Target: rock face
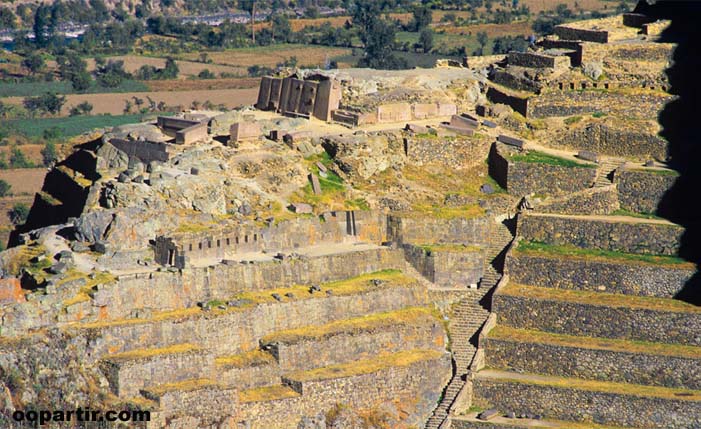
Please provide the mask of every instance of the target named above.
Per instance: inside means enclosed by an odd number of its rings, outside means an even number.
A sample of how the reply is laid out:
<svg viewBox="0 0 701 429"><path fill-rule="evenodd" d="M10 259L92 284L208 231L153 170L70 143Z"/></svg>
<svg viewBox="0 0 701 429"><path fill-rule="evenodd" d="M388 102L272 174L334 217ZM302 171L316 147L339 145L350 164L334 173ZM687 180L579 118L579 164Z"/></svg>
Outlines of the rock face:
<svg viewBox="0 0 701 429"><path fill-rule="evenodd" d="M401 168L405 161L403 154L403 143L400 135L391 133L363 134L346 137L338 137L328 138L322 143L325 149L333 156L336 163L343 172L352 177L367 179L390 168Z"/></svg>

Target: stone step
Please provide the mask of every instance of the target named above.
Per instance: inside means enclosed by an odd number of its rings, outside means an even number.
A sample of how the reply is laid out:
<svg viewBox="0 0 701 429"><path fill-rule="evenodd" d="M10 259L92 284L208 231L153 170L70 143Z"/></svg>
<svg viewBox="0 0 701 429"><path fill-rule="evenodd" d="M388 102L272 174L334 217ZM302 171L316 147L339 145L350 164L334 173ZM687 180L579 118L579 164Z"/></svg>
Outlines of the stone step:
<svg viewBox="0 0 701 429"><path fill-rule="evenodd" d="M271 353L261 350L255 350L234 355L217 357L215 360L218 381L227 386L237 387L240 389L249 389L272 385L280 383L282 371L275 358Z"/></svg>
<svg viewBox="0 0 701 429"><path fill-rule="evenodd" d="M523 239L548 245L569 246L586 249L652 255L677 256L681 238L685 230L682 226L663 220L613 215L609 216L599 215L568 215L537 213L527 213L519 217L519 234Z"/></svg>
<svg viewBox="0 0 701 429"><path fill-rule="evenodd" d="M211 377L214 373L214 357L212 353L191 344L176 344L165 348L156 348L136 349L128 352L111 354L104 357L100 363L100 367L108 380L113 393L122 398L139 396L140 390L162 384L182 381L194 378Z"/></svg>
<svg viewBox="0 0 701 429"><path fill-rule="evenodd" d="M397 310L405 307L426 304L426 294L417 281L396 270L360 276L345 280L321 285L322 291L311 293L307 286L297 286L269 291L248 292L227 299L233 304L220 309L217 305L206 312L197 307L153 314L149 319L127 319L115 321L71 325L68 331L85 336L85 341L91 344L93 355L98 357L111 352L129 351L139 344L148 344L160 348L186 342L211 350L216 355L229 355L258 348L261 337L281 330L292 329L315 324L322 325L336 320L362 316L366 314Z"/></svg>
<svg viewBox="0 0 701 429"><path fill-rule="evenodd" d="M634 296L585 291L563 290L522 285L510 283L494 295L494 311L498 314L498 324L515 328L535 330L571 335L701 346L701 307L672 299Z"/></svg>
<svg viewBox="0 0 701 429"><path fill-rule="evenodd" d="M701 422L701 391L676 389L629 384L586 380L529 374L495 370L483 370L476 374L473 385L474 397L472 402L479 406L488 406L501 410L542 416L549 419L583 422L592 422L629 427L662 427L671 429L697 427Z"/></svg>
<svg viewBox="0 0 701 429"><path fill-rule="evenodd" d="M686 346L636 341L616 340L565 335L536 331L515 329L499 325L490 331L486 345L486 365L490 368L508 368L513 371L596 380L701 390L701 346Z"/></svg>
<svg viewBox="0 0 701 429"><path fill-rule="evenodd" d="M338 320L322 325L311 325L289 330L275 332L264 337L260 341L261 347L274 355L283 371L309 370L321 366L327 366L365 359L375 356L379 352L392 353L410 349L428 349L445 350L444 328L437 312L428 307L408 307L399 310L365 315L348 319Z"/></svg>
<svg viewBox="0 0 701 429"><path fill-rule="evenodd" d="M670 298L677 295L696 272L695 265L673 257L655 257L626 253L600 252L572 247L554 246L522 241L508 254L506 262L511 282L564 289L573 289Z"/></svg>

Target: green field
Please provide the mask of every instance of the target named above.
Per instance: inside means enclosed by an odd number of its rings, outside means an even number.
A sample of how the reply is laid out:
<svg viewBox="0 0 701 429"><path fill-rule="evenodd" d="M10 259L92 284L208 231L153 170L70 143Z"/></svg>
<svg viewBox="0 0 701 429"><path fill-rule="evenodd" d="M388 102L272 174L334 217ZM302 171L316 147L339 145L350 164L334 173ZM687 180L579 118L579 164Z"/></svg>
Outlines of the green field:
<svg viewBox="0 0 701 429"><path fill-rule="evenodd" d="M143 115L137 114L132 115L121 115L115 116L107 115L85 116L78 116L63 118L44 118L22 119L7 121L0 124L0 135L3 131L8 134L19 134L29 138L42 138L45 130L55 128L60 130L60 137L73 137L96 128L112 127L125 124L138 122L142 120Z"/></svg>
<svg viewBox="0 0 701 429"><path fill-rule="evenodd" d="M70 82L60 81L49 82L40 81L36 82L22 82L18 83L4 82L0 82L0 98L17 96L21 97L34 96L40 95L47 92L53 92L61 94L71 94L75 93ZM150 90L143 82L130 80L125 80L120 86L113 88L108 88L102 87L93 82L90 87L85 93L145 92Z"/></svg>
<svg viewBox="0 0 701 429"><path fill-rule="evenodd" d="M523 154L517 154L510 157L512 161L518 162L535 163L541 163L555 166L570 167L596 168L596 165L583 163L536 151L530 151Z"/></svg>

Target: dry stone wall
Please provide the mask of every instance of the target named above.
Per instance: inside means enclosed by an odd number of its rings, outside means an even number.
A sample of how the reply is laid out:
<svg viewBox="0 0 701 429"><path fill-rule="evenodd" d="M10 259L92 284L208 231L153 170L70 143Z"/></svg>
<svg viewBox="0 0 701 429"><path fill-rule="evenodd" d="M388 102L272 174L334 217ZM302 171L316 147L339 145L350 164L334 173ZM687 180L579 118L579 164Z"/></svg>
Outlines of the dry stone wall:
<svg viewBox="0 0 701 429"><path fill-rule="evenodd" d="M557 117L587 114L599 112L635 119L648 119L658 117L664 106L676 97L652 91L645 93L636 93L614 92L594 90L586 90L575 92L550 92L532 97L528 100L528 110L525 116L535 118Z"/></svg>
<svg viewBox="0 0 701 429"><path fill-rule="evenodd" d="M388 220L388 239L401 244L406 243L423 244L427 243L438 244L461 244L474 245L484 243L487 238L487 228L489 220L485 217L444 219L436 218L417 218L394 215L389 215Z"/></svg>
<svg viewBox="0 0 701 429"><path fill-rule="evenodd" d="M589 391L567 387L541 386L530 384L477 379L474 383L474 387L479 396L478 400L499 404L500 408L541 415L551 418L580 422L596 420L627 427L663 427L671 429L684 429L701 425L701 403L694 401L685 401L681 399L667 399L651 397L626 395L615 393ZM526 397L529 401L522 401Z"/></svg>
<svg viewBox="0 0 701 429"><path fill-rule="evenodd" d="M582 248L597 249L631 253L662 255L677 255L684 228L678 225L665 223L627 222L621 222L610 220L602 220L580 217L562 217L531 214L519 217L519 235L529 240L554 245L568 245Z"/></svg>
<svg viewBox="0 0 701 429"><path fill-rule="evenodd" d="M199 312L178 318L137 321L140 323L119 323L77 331L91 343L91 358L97 359L109 353L117 353L131 350L138 344L149 344L155 348L167 347L176 344L186 343L209 349L217 355L235 354L257 348L261 337L277 331L317 324L324 324L332 321L385 311L397 310L404 307L425 303L425 292L416 287L379 287L360 294L343 296L332 296L257 305L252 308L226 311Z"/></svg>
<svg viewBox="0 0 701 429"><path fill-rule="evenodd" d="M606 381L690 389L701 389L701 363L699 358L637 353L539 343L526 343L503 339L487 338L488 353L486 354L487 366L495 368L511 368L515 371L584 379L595 379Z"/></svg>
<svg viewBox="0 0 701 429"><path fill-rule="evenodd" d="M389 401L400 400L411 414L405 419L406 425L420 426L427 420L439 397L441 388L448 381L451 372L449 355L445 354L440 358L417 362L409 366L393 367L368 374L325 380L300 382L290 379L284 381L303 394L301 397L273 401L241 403L239 417L256 429L288 429L297 425L302 416L308 416L327 411L339 403L356 409L364 409Z"/></svg>
<svg viewBox="0 0 701 429"><path fill-rule="evenodd" d="M562 195L590 188L596 177L596 169L584 167L567 167L542 163L517 161L513 161L510 157L515 152L500 143L495 143L490 154L490 175L503 187L507 189L510 194L517 196L523 196L533 194Z"/></svg>
<svg viewBox="0 0 701 429"><path fill-rule="evenodd" d="M634 212L641 213L655 213L657 210L665 194L674 184L679 176L676 173L666 174L666 172L644 171L638 170L618 169L614 175L614 182L617 184L621 208Z"/></svg>
<svg viewBox="0 0 701 429"><path fill-rule="evenodd" d="M524 329L532 329L577 336L627 339L667 343L677 343L697 346L701 345L701 313L693 312L656 311L642 308L624 307L610 307L592 304L549 300L498 294L495 297L494 311L498 314L498 324Z"/></svg>
<svg viewBox="0 0 701 429"><path fill-rule="evenodd" d="M478 284L483 275L485 260L484 252L480 249L468 250L451 250L447 249L429 250L416 246L404 245L406 258L422 275L435 284L442 287L465 287Z"/></svg>
<svg viewBox="0 0 701 429"><path fill-rule="evenodd" d="M458 169L463 168L470 165L472 160L483 160L486 155L485 145L480 140L456 138L452 139L431 136L412 136L405 139L405 150L409 162L419 165L434 163L438 163L449 168Z"/></svg>
<svg viewBox="0 0 701 429"><path fill-rule="evenodd" d="M536 205L535 209L540 212L579 215L585 214L596 215L606 215L612 213L620 208L617 191L614 186L586 189L564 197L546 200Z"/></svg>
<svg viewBox="0 0 701 429"><path fill-rule="evenodd" d="M376 249L341 253L315 257L294 258L252 263L235 262L218 264L209 267L119 276L116 283L99 286L92 301L93 310L91 314L84 313L80 315L83 319L99 318L105 320L127 317L135 310L144 309L156 311L163 311L194 306L197 302L215 299L226 299L240 292L286 287L295 284L315 284L353 277L361 274L402 267L404 263L403 252L384 247Z"/></svg>
<svg viewBox="0 0 701 429"><path fill-rule="evenodd" d="M647 123L635 128L621 128L605 123L591 123L581 127L569 128L551 141L551 145L580 150L586 150L601 154L646 160L650 158L665 160L668 155L667 141L657 136L657 130L649 127Z"/></svg>
<svg viewBox="0 0 701 429"><path fill-rule="evenodd" d="M695 268L690 263L681 266L626 262L618 262L614 260L600 260L588 258L569 258L553 256L529 255L511 251L507 256L506 269L512 281L519 284L545 286L554 288L599 291L632 295L672 298L683 289L685 284L694 276Z"/></svg>

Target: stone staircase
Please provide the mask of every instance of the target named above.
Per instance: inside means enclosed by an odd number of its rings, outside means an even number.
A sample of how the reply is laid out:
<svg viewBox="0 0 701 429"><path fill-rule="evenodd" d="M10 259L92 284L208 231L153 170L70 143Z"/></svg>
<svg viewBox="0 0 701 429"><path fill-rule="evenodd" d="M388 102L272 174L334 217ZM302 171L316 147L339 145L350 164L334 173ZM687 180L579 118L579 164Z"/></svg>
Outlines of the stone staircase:
<svg viewBox="0 0 701 429"><path fill-rule="evenodd" d="M604 187L609 186L613 183L612 178L612 173L622 165L626 161L621 159L611 158L604 158L600 163L598 168L597 173L596 179L593 187Z"/></svg>
<svg viewBox="0 0 701 429"><path fill-rule="evenodd" d="M476 338L490 311L479 304L485 295L498 283L502 275L504 249L508 246L513 238L511 231L503 222L495 222L491 227L489 233L490 238L485 249L485 262L484 273L478 290L458 302L453 309L449 326L454 368L453 378L444 391L443 398L426 424L426 429L437 429L450 423L448 419L451 407L465 384L468 370L477 349Z"/></svg>

